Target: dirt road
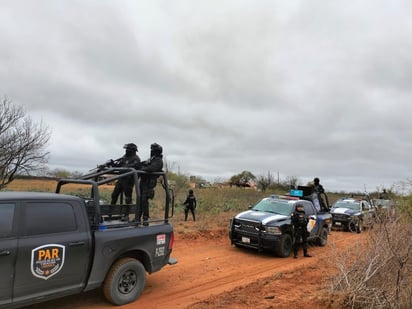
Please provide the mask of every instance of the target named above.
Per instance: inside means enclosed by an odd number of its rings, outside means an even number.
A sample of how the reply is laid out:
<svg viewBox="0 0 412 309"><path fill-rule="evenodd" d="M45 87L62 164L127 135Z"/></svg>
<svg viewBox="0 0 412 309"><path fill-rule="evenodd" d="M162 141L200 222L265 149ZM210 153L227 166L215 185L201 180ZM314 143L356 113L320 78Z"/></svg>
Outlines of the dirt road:
<svg viewBox="0 0 412 309"><path fill-rule="evenodd" d="M320 247L314 246L309 248L312 258L303 258L301 251L298 259L274 257L270 254L235 248L230 245L226 230L189 234L176 234L176 238L173 255L179 262L175 265L166 267L160 271L148 276L144 292L136 302L120 308L216 308L250 308L251 304L255 308L289 308L295 297L299 298L304 292L306 301L310 302L310 306L300 301L298 306L294 302L294 308L325 308L324 301L318 292L326 275L334 271L329 268L322 269L320 265L326 265L324 260L330 260L330 253L332 248L343 248L350 244L354 244L361 240L362 235L342 232L331 232L327 247ZM40 309L71 308L113 308L104 298L100 290L56 300L30 307Z"/></svg>

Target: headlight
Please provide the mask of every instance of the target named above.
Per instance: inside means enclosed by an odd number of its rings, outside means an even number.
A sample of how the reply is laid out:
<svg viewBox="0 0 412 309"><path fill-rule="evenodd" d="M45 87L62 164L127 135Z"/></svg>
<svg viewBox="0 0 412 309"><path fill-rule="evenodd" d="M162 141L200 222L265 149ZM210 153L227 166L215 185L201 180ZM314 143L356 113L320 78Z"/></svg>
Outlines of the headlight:
<svg viewBox="0 0 412 309"><path fill-rule="evenodd" d="M282 233L279 227L267 226L265 228L266 233L271 234L277 235L281 235Z"/></svg>

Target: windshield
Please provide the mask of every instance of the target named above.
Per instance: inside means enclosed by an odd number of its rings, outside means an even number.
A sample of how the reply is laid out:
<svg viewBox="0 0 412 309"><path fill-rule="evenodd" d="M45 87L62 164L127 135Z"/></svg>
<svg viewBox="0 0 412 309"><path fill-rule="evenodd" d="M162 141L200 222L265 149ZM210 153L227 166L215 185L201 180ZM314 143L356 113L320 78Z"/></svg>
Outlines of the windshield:
<svg viewBox="0 0 412 309"><path fill-rule="evenodd" d="M333 208L346 208L354 210L360 210L360 208L359 203L355 202L341 201L342 202L337 201L333 206Z"/></svg>
<svg viewBox="0 0 412 309"><path fill-rule="evenodd" d="M288 216L292 213L293 204L290 204L273 199L269 198L266 198L262 200L252 208L252 210L259 211L269 212L283 215Z"/></svg>

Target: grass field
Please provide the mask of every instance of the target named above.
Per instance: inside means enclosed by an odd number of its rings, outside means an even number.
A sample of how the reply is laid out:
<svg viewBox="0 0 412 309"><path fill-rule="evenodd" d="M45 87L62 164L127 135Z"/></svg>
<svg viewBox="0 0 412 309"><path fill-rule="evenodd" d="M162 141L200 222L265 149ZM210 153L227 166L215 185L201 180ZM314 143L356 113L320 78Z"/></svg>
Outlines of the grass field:
<svg viewBox="0 0 412 309"><path fill-rule="evenodd" d="M56 188L57 182L57 180L51 179L15 179L15 180L8 184L6 188L3 190L12 191L29 191L50 192L54 192Z"/></svg>
<svg viewBox="0 0 412 309"><path fill-rule="evenodd" d="M265 192L246 188L223 188L209 187L211 188L197 189L194 190L198 205L196 211L196 216L197 220L196 225L198 230L203 231L214 229L223 229L227 228L229 219L241 211L246 210L249 206L254 204L262 198L274 194L284 194L288 192L273 192L269 191ZM12 191L30 191L55 192L57 183L57 179L16 179L7 186L5 190ZM174 214L170 221L175 225L178 231L184 231L189 229L189 223L184 221L183 201L185 200L188 189L179 189L173 188L175 205ZM158 185L154 199L150 201L150 213L152 218L161 218L163 214L165 195L160 185ZM83 185L75 184L64 185L63 193L85 197L90 194L88 189ZM114 185L102 185L100 188L100 197L104 204L108 204L110 200ZM329 201L332 203L341 196L334 194L329 194ZM188 219L191 220L191 215Z"/></svg>

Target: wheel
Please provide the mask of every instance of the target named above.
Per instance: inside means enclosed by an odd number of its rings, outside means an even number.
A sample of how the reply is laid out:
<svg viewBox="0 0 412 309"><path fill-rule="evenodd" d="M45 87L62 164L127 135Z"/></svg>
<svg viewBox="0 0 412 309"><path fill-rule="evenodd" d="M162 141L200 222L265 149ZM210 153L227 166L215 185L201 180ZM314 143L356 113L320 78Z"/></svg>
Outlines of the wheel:
<svg viewBox="0 0 412 309"><path fill-rule="evenodd" d="M281 237L279 245L276 249L275 251L277 256L282 257L288 257L290 254L291 253L293 244L291 235L289 234L285 234L281 236Z"/></svg>
<svg viewBox="0 0 412 309"><path fill-rule="evenodd" d="M322 227L319 237L317 240L317 244L320 246L326 246L328 238L328 228L324 227Z"/></svg>
<svg viewBox="0 0 412 309"><path fill-rule="evenodd" d="M135 301L141 294L144 288L146 280L146 272L144 267L140 261L130 258L125 258L119 260L112 266L107 275L103 287L103 291L105 296L108 301L115 305L123 305Z"/></svg>
<svg viewBox="0 0 412 309"><path fill-rule="evenodd" d="M349 231L353 233L355 233L357 230L357 220L353 218L349 221L347 228L348 226L348 231Z"/></svg>

